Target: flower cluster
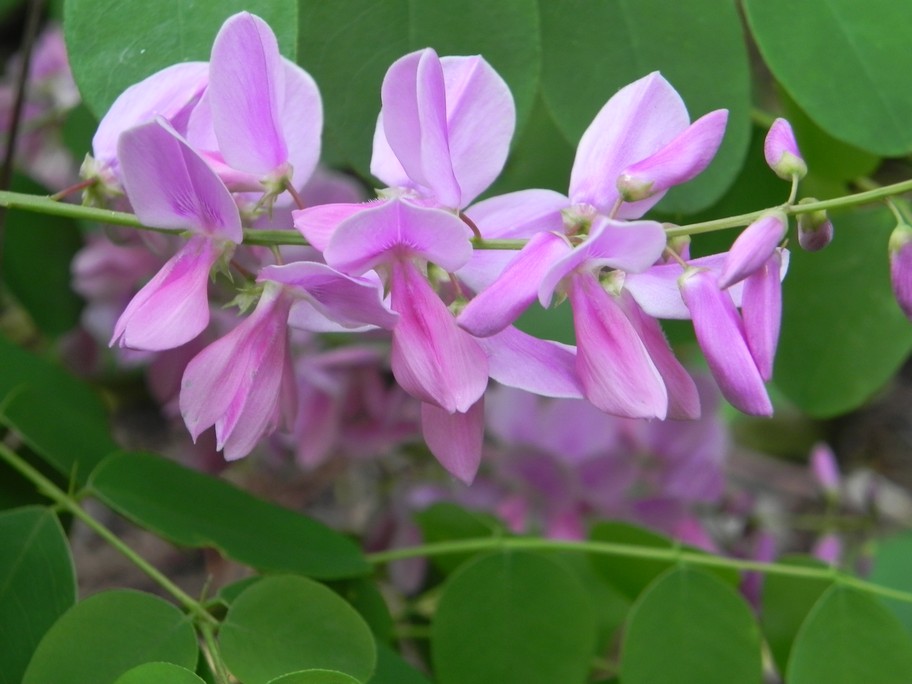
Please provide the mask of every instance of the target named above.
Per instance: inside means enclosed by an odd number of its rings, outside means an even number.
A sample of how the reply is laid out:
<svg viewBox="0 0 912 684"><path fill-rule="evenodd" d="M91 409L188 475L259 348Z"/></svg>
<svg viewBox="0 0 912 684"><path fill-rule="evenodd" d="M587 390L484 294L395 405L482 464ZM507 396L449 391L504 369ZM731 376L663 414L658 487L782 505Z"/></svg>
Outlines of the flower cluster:
<svg viewBox="0 0 912 684"><path fill-rule="evenodd" d="M281 56L271 28L250 13L229 17L215 39L209 62L178 63L125 90L99 125L84 173L94 180L89 199L132 209L144 225L183 233L153 242L153 256L134 243L127 269L100 243L89 243L74 268L81 291L112 277L120 296L148 277L117 316L110 343L130 349L171 354L182 371L169 390L194 440L211 427L227 460L242 457L283 423L295 435L302 463L319 463L336 435L327 433L352 401L351 380L367 366L385 367L385 344L398 391L416 400L423 439L444 467L463 482L473 481L482 453L486 394L494 382L544 397L580 400L589 409L624 418L695 419L702 413L697 385L669 347L658 319L690 319L723 397L747 414L768 415L773 411L764 383L772 376L788 252L781 245L789 223L783 211L772 211L748 226L728 252L692 259L686 242L668 242L665 225L643 217L670 188L694 178L710 164L724 136L728 112L718 109L692 122L681 97L658 72L622 88L602 107L580 140L567 193L532 189L476 201L502 171L515 127L515 107L508 85L481 56L440 57L430 48L404 55L390 67L383 81L370 170L385 186L374 201L362 202L348 189L330 191L318 166L322 121L321 95L309 74ZM537 299L544 307L567 298L573 311L576 346L534 337L513 326L519 315ZM774 171L795 178L804 167L786 122L771 129L766 152ZM311 247L271 249L243 244L260 229L295 228ZM320 345L317 333L363 333L364 343L343 352ZM252 314L241 320L211 309L210 301L228 290ZM522 239L522 250L487 249L489 240ZM369 407L375 417L384 415L382 400ZM383 439L398 439L392 427Z"/></svg>

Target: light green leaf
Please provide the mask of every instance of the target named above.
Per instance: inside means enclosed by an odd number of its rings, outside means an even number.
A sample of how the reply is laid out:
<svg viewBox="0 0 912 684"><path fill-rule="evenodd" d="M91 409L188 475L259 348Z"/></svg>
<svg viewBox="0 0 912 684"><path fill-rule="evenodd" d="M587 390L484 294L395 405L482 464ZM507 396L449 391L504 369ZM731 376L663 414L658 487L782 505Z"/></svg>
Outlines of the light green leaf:
<svg viewBox="0 0 912 684"><path fill-rule="evenodd" d="M808 253L798 249L792 251L788 275L783 284L783 319L774 377L776 383L786 396L804 411L817 418L831 417L848 411L862 404L891 378L912 350L912 327L897 305L890 284L886 242L896 222L886 210L867 210L833 217L835 232L832 244L822 253Z"/></svg>
<svg viewBox="0 0 912 684"><path fill-rule="evenodd" d="M334 0L330 3L319 0L303 0L301 4L300 63L314 76L323 93L326 124L324 147L330 163L352 165L364 176L368 176L373 133L380 107L380 86L387 69L396 60L409 52L427 47L433 47L440 56L481 54L509 84L516 102L519 131L529 116L538 87L540 52L538 12L535 0L465 0L455 3L444 0Z"/></svg>
<svg viewBox="0 0 912 684"><path fill-rule="evenodd" d="M213 40L225 19L239 11L248 11L262 17L276 34L282 54L293 60L296 55L297 25L297 2L293 0L225 0L215 3L186 0L158 0L154 3L119 0L66 0L64 25L71 67L84 101L99 120L114 101L127 87L168 66L185 61L208 61Z"/></svg>
<svg viewBox="0 0 912 684"><path fill-rule="evenodd" d="M369 568L361 552L352 541L311 518L263 501L218 478L195 471L153 454L139 453L117 453L106 459L93 476L90 486L101 500L136 523L177 544L194 547L214 547L229 557L263 571L295 572L330 579L366 574Z"/></svg>
<svg viewBox="0 0 912 684"><path fill-rule="evenodd" d="M270 681L268 684L362 684L358 680L342 672L322 669L310 669L284 675Z"/></svg>
<svg viewBox="0 0 912 684"><path fill-rule="evenodd" d="M869 579L875 583L903 591L912 591L912 536L912 532L905 532L883 539L877 540L873 552L873 565ZM885 604L900 620L907 630L912 631L912 603L884 599Z"/></svg>
<svg viewBox="0 0 912 684"><path fill-rule="evenodd" d="M905 631L897 618L875 599L858 591L840 586L832 586L819 600L807 617L794 642L786 673L786 680L791 684L856 684L860 682L876 682L880 684L904 684L912 680L912 635Z"/></svg>
<svg viewBox="0 0 912 684"><path fill-rule="evenodd" d="M265 684L282 675L306 669L329 669L343 672L360 681L367 681L374 669L376 658L374 638L365 622L352 607L328 588L304 577L294 576L265 577L240 594L231 605L219 633L223 658L233 674L246 684Z"/></svg>
<svg viewBox="0 0 912 684"><path fill-rule="evenodd" d="M746 49L736 6L726 0L694 0L673 4L660 0L622 0L594 3L587 0L566 0L559 3L542 1L543 95L560 128L574 146L604 103L621 87L658 69L682 95L693 119L718 107L731 110L726 137L714 162L698 179L671 191L659 206L665 212L691 213L711 205L726 191L743 161L750 134L750 81Z"/></svg>
<svg viewBox="0 0 912 684"><path fill-rule="evenodd" d="M803 0L799 4L788 0L746 0L744 7L749 24L763 57L773 74L803 110L826 132L843 141L879 155L894 156L912 151L912 92L907 78L912 71L912 52L908 48L908 27L912 22L912 4L893 0Z"/></svg>
<svg viewBox="0 0 912 684"><path fill-rule="evenodd" d="M572 684L584 682L594 653L597 626L591 604L578 581L561 565L545 557L529 553L503 552L477 559L464 566L447 581L433 622L431 647L436 679L441 684L553 684L557 682Z"/></svg>
<svg viewBox="0 0 912 684"><path fill-rule="evenodd" d="M130 590L115 590L97 594L75 605L59 619L41 641L23 679L23 684L112 684L120 675L138 665L149 662L168 662L192 670L197 662L198 646L191 619L165 600L152 595Z"/></svg>
<svg viewBox="0 0 912 684"><path fill-rule="evenodd" d="M150 662L138 666L126 672L116 680L114 684L205 684L203 680L192 671L171 663L163 662Z"/></svg>
<svg viewBox="0 0 912 684"><path fill-rule="evenodd" d="M759 684L762 680L761 642L759 631L749 607L734 589L709 573L689 568L679 568L665 574L649 587L637 601L632 609L621 652L621 680L626 684L728 684L735 681L741 684Z"/></svg>
<svg viewBox="0 0 912 684"><path fill-rule="evenodd" d="M76 592L75 574L66 537L56 516L48 509L32 506L0 513L0 619L0 684L19 684L31 657L42 637L60 616L74 604Z"/></svg>

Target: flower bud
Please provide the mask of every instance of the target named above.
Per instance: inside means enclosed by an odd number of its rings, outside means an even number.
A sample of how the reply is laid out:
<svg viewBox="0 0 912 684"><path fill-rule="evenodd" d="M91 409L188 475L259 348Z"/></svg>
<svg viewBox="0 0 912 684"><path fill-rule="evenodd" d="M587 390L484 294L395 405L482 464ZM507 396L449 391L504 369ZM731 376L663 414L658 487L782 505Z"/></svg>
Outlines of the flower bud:
<svg viewBox="0 0 912 684"><path fill-rule="evenodd" d="M766 263L787 231L788 219L782 210L774 210L764 214L746 228L736 239L725 257L722 272L719 278L719 287L724 289L742 280Z"/></svg>
<svg viewBox="0 0 912 684"><path fill-rule="evenodd" d="M771 127L765 140L764 151L766 162L777 175L786 180L791 180L795 177L801 180L807 173L807 166L800 153L791 126L788 121L782 118L777 118Z"/></svg>
<svg viewBox="0 0 912 684"><path fill-rule="evenodd" d="M891 282L894 294L901 308L908 318L912 319L912 226L903 223L896 226L890 237L889 244Z"/></svg>
<svg viewBox="0 0 912 684"><path fill-rule="evenodd" d="M826 443L818 442L812 449L810 456L810 463L811 473L828 498L834 499L838 497L840 486L840 477L839 470L834 453Z"/></svg>
<svg viewBox="0 0 912 684"><path fill-rule="evenodd" d="M824 209L811 212L798 214L797 219L799 244L804 250L812 252L818 251L824 248L832 241L833 233L833 226ZM814 198L807 197L802 199L798 204L805 204L818 201Z"/></svg>

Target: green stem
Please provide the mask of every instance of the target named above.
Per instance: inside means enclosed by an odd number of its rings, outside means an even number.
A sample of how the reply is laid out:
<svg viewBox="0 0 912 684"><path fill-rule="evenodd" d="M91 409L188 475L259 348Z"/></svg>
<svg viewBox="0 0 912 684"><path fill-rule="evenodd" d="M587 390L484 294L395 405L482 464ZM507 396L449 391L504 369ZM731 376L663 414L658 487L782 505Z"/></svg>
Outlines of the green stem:
<svg viewBox="0 0 912 684"><path fill-rule="evenodd" d="M218 684L230 684L231 680L224 662L222 658L216 638L213 625L207 622L197 624L199 631L203 639L210 666Z"/></svg>
<svg viewBox="0 0 912 684"><path fill-rule="evenodd" d="M54 501L60 509L68 512L83 522L134 564L155 582L169 593L190 613L200 622L216 626L219 622L203 608L201 604L186 593L127 545L110 530L81 507L75 498L66 493L4 444L0 443L0 457L21 474L36 485L40 493Z"/></svg>
<svg viewBox="0 0 912 684"><path fill-rule="evenodd" d="M410 558L495 550L535 550L575 552L684 563L699 566L761 572L767 574L834 581L874 595L906 602L912 603L912 593L884 586L849 575L833 568L821 568L755 561L717 556L687 550L680 547L665 548L647 547L620 543L593 541L569 541L523 537L486 537L434 543L379 552L367 555L368 562L377 565Z"/></svg>

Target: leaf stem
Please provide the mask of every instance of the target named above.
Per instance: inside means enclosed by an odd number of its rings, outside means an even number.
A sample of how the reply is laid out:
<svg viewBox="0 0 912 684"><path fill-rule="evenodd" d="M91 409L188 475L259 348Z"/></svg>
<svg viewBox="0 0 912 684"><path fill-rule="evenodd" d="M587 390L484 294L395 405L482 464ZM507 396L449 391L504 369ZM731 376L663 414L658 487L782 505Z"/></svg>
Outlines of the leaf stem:
<svg viewBox="0 0 912 684"><path fill-rule="evenodd" d="M59 508L70 513L83 522L123 555L155 582L174 597L178 602L202 624L219 625L218 620L205 610L201 604L190 596L126 544L109 529L93 517L71 496L65 492L4 444L0 443L0 457L37 487L40 493L54 501Z"/></svg>
<svg viewBox="0 0 912 684"><path fill-rule="evenodd" d="M210 666L218 684L230 684L231 680L224 662L221 656L220 650L216 639L213 625L208 622L199 622L197 627L202 637L205 647L205 651Z"/></svg>

